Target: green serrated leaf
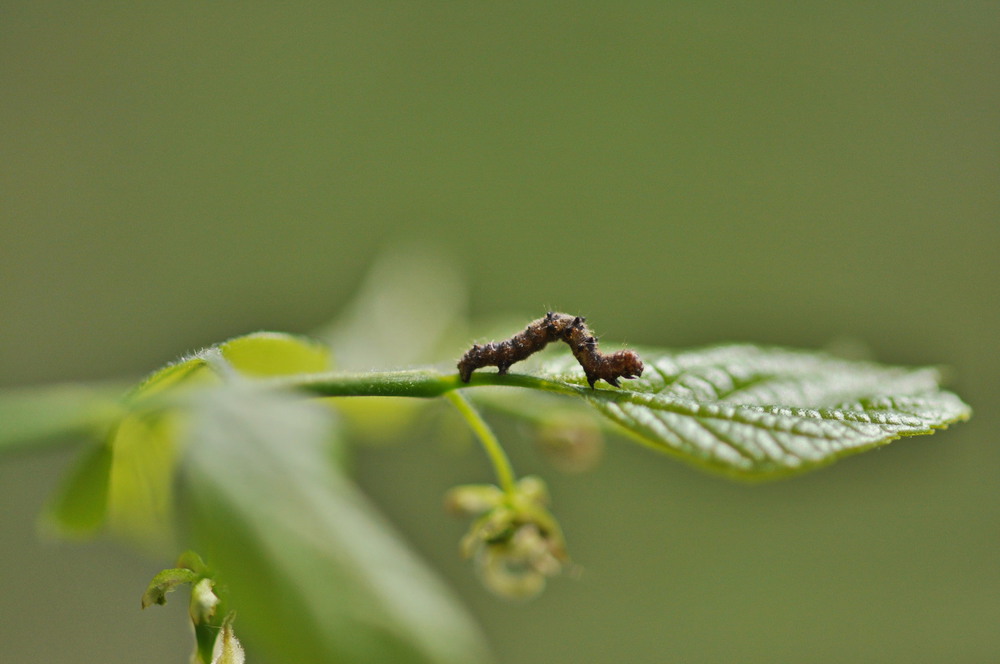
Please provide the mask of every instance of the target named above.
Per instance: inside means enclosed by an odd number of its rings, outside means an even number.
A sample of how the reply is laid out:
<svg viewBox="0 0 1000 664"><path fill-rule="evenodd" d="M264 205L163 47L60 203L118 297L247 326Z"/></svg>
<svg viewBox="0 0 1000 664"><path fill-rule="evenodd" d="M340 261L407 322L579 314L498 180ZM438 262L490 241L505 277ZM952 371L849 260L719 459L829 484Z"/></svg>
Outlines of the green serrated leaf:
<svg viewBox="0 0 1000 664"><path fill-rule="evenodd" d="M167 602L166 595L176 589L181 584L192 584L198 581L200 577L197 573L185 568L171 568L162 570L152 580L143 594L141 600L141 607L145 609L154 604L163 605Z"/></svg>
<svg viewBox="0 0 1000 664"><path fill-rule="evenodd" d="M443 587L409 551L351 483L328 460L333 414L321 405L278 394L255 391L244 385L234 384L205 395L192 413L181 471L185 509L198 550L203 552L227 587L230 605L239 612L241 629L269 650L276 661L319 662L387 661L459 664L485 661L485 652L476 629Z"/></svg>
<svg viewBox="0 0 1000 664"><path fill-rule="evenodd" d="M674 454L700 467L747 479L770 479L810 470L845 456L888 443L902 436L925 434L971 416L971 409L952 393L939 389L939 372L930 368L907 368L843 360L821 353L743 345L730 345L680 352L639 350L647 368L642 378L624 382L623 389L604 388L582 393L593 406L646 445ZM544 364L542 372L576 383L585 383L582 375L566 357Z"/></svg>

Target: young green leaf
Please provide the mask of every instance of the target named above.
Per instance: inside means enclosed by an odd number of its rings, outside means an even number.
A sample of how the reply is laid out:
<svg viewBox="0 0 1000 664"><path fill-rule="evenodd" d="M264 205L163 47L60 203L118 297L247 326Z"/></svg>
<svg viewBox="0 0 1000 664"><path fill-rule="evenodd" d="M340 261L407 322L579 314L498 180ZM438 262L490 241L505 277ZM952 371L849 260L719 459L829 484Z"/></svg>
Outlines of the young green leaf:
<svg viewBox="0 0 1000 664"><path fill-rule="evenodd" d="M238 614L243 635L266 648L276 661L315 662L345 662L380 661L452 664L481 662L487 659L478 632L444 588L409 551L348 480L329 462L333 413L322 405L238 384L204 394L192 412L181 464L181 491L194 540L229 590L229 601Z"/></svg>
<svg viewBox="0 0 1000 664"><path fill-rule="evenodd" d="M141 607L144 609L155 604L164 605L167 600L166 595L174 590L179 586L185 584L194 584L200 579L200 575L192 570L184 568L169 568L161 571L152 579L141 599Z"/></svg>
<svg viewBox="0 0 1000 664"><path fill-rule="evenodd" d="M327 347L312 340L283 333L271 332L257 332L232 339L219 345L219 350L229 365L243 375L256 377L275 376L322 371L329 368L330 360L330 352Z"/></svg>
<svg viewBox="0 0 1000 664"><path fill-rule="evenodd" d="M729 345L682 352L639 351L647 367L642 378L625 382L624 389L579 390L593 406L642 442L707 469L747 479L768 479L805 471L904 436L928 433L969 417L972 410L955 395L939 388L939 372L930 368L906 368L843 360L819 353L741 345ZM545 364L543 373L582 384L583 376L564 357Z"/></svg>

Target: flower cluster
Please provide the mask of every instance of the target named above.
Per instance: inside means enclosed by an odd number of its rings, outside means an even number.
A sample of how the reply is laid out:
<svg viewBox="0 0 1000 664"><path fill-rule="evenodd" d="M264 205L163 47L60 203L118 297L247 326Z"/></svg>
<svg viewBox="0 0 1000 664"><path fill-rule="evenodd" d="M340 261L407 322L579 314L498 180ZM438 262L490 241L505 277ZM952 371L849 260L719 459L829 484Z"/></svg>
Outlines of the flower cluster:
<svg viewBox="0 0 1000 664"><path fill-rule="evenodd" d="M518 482L512 490L505 492L493 485L465 485L453 488L446 497L446 505L450 511L463 515L477 517L460 544L463 555L473 559L479 577L487 588L503 597L523 599L534 597L543 590L547 577L557 575L568 561L563 537L557 522L547 509L548 493L544 483L538 477L525 477Z"/></svg>

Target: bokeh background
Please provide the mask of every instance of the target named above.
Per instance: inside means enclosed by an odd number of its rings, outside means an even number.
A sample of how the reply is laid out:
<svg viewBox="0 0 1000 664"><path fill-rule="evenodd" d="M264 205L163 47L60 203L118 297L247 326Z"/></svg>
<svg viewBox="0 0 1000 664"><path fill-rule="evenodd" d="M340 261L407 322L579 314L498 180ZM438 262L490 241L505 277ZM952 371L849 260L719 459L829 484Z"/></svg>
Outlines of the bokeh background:
<svg viewBox="0 0 1000 664"><path fill-rule="evenodd" d="M985 662L1000 658L1000 415L1000 286L1000 5L990 2L686 3L220 3L0 3L0 385L137 376L191 349L262 327L305 333L337 315L383 249L416 240L432 245L465 275L473 318L504 312L531 318L550 308L586 314L603 339L670 347L739 340L809 347L854 343L887 362L948 365L955 389L977 410L973 421L932 437L909 439L798 479L751 488L711 477L621 439L612 440L603 465L585 476L563 476L548 468L515 427L495 418L520 471L545 474L582 577L558 580L533 604L510 604L486 594L455 550L464 526L441 513L440 496L450 485L491 477L481 454L445 449L430 429L361 455L360 479L389 516L463 596L484 626L503 662ZM34 518L73 455L57 450L0 462L0 657L6 661L185 662L189 646L182 602L140 613L139 594L163 564L113 543L60 543L37 538Z"/></svg>

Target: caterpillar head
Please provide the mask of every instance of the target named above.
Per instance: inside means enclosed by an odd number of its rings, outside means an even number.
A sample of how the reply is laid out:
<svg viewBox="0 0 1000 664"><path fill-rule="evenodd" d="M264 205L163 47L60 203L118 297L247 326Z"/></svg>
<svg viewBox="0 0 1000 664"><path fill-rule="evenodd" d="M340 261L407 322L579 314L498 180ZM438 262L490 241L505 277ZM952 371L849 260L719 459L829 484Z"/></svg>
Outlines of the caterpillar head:
<svg viewBox="0 0 1000 664"><path fill-rule="evenodd" d="M622 377L628 379L636 378L642 375L644 368L643 362L635 352L630 350L625 350L614 353L614 360L616 371Z"/></svg>

